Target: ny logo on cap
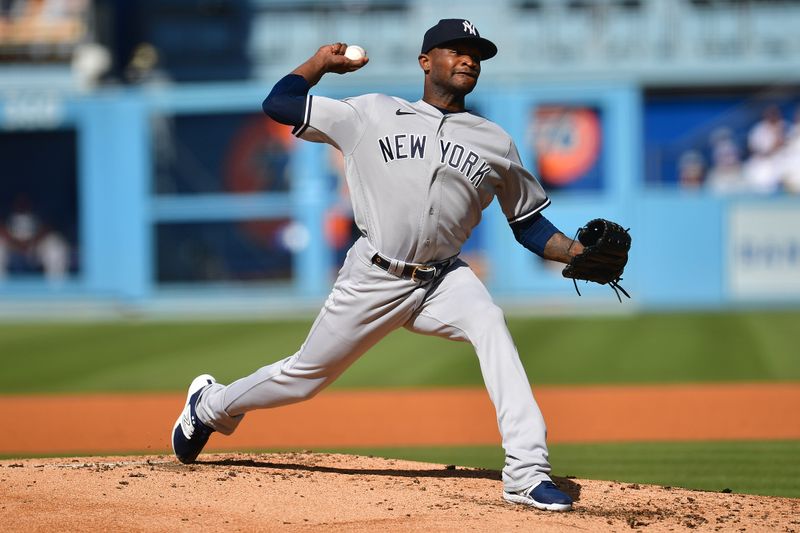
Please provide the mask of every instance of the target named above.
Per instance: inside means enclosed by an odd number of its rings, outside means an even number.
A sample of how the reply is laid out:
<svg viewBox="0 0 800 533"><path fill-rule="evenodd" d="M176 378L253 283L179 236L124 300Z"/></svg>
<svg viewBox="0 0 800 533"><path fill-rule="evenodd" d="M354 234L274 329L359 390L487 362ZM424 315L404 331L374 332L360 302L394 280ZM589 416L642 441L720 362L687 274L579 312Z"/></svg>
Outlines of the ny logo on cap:
<svg viewBox="0 0 800 533"><path fill-rule="evenodd" d="M468 32L472 35L476 35L476 30L473 24L467 20L463 20L464 33Z"/></svg>

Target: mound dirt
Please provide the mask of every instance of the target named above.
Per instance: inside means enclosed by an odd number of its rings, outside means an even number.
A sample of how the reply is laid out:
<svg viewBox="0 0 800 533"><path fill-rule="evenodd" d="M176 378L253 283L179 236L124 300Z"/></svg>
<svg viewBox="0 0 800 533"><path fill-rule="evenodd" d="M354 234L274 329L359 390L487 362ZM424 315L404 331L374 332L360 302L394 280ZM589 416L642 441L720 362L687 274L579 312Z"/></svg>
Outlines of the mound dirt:
<svg viewBox="0 0 800 533"><path fill-rule="evenodd" d="M800 531L800 500L794 499L707 492L634 484L557 477L554 481L577 501L572 513L545 512L503 502L500 474L495 471L378 458L306 452L282 454L207 454L195 465L182 465L170 456L37 459L0 461L0 520L4 531L297 531L356 532L361 531L424 532L477 531L562 531L574 529L593 531Z"/></svg>

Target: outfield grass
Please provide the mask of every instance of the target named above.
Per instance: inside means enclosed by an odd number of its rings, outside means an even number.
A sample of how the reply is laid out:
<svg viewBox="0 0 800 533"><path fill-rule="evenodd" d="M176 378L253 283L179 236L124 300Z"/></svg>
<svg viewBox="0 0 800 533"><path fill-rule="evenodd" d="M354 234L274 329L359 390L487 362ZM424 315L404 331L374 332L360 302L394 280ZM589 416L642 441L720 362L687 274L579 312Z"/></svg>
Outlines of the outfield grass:
<svg viewBox="0 0 800 533"><path fill-rule="evenodd" d="M800 358L796 357L796 332L800 311L664 314L605 317L513 318L508 321L531 380L536 384L602 384L800 380ZM293 353L303 341L312 320L267 322L149 322L0 324L0 393L80 392L91 391L156 391L183 390L191 377L204 372L212 373L223 383L247 374L261 366ZM417 335L401 330L384 339L341 377L332 387L354 388L482 385L475 353L468 344Z"/></svg>
<svg viewBox="0 0 800 533"><path fill-rule="evenodd" d="M760 441L754 442L631 443L609 444L555 444L550 446L550 457L555 476L573 476L586 479L611 480L714 491L729 489L736 493L756 494L800 498L800 441ZM492 446L445 448L362 448L330 449L325 451L384 457L501 470L505 458L501 448Z"/></svg>
<svg viewBox="0 0 800 533"><path fill-rule="evenodd" d="M797 326L800 322L800 311L650 314L608 317L513 318L508 321L531 380L536 384L602 384L759 381L800 381L800 358L796 357ZM310 321L243 322L140 322L0 324L0 394L34 393L144 391L183 391L191 377L208 371L225 383L292 353L303 343ZM554 445L550 452L556 475L657 484L718 491L730 487L734 492L800 497L800 441L744 442ZM339 379L333 388L360 388L482 385L478 364L470 345L398 331L382 341ZM466 448L352 449L343 451L500 470L504 457L499 447L470 447Z"/></svg>

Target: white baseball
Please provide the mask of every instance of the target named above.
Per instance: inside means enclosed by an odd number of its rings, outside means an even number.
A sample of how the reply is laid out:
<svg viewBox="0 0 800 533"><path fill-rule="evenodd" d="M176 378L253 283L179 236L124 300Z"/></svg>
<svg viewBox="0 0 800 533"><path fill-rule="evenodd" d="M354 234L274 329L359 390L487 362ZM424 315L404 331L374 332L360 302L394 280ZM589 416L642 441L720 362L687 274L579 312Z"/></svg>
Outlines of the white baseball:
<svg viewBox="0 0 800 533"><path fill-rule="evenodd" d="M344 54L348 59L353 60L358 60L366 56L366 51L361 46L355 45L349 45L346 49Z"/></svg>

